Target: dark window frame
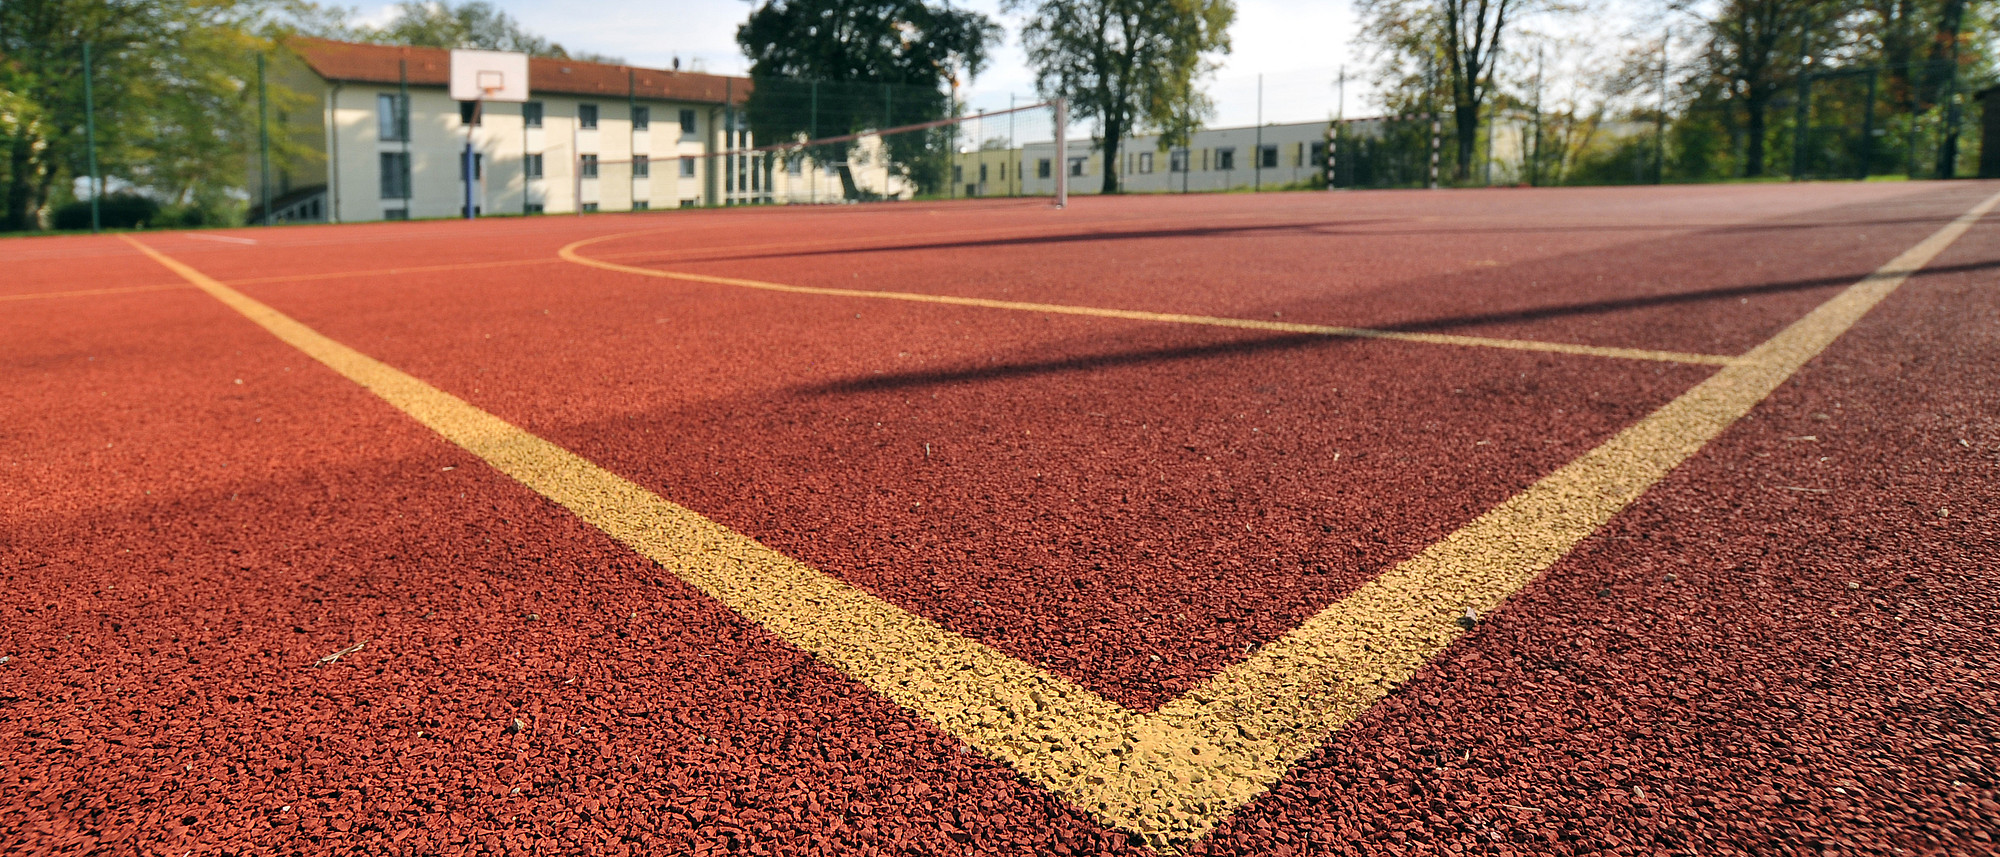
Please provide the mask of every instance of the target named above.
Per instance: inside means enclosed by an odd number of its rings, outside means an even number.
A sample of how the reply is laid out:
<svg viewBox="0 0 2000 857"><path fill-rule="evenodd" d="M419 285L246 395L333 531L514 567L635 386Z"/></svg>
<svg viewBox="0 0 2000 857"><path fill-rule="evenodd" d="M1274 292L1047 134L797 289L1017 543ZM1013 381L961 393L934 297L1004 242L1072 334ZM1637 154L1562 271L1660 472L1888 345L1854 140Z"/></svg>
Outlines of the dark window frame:
<svg viewBox="0 0 2000 857"><path fill-rule="evenodd" d="M410 127L408 105L408 100L397 93L378 93L377 104L378 118L377 127L379 140L383 142L408 142L410 138ZM385 106L389 108L391 114L387 116L382 115L382 111ZM388 135L382 134L386 130Z"/></svg>
<svg viewBox="0 0 2000 857"><path fill-rule="evenodd" d="M381 173L380 182L381 200L411 200L411 191L412 177L409 153L400 151L379 153L378 165Z"/></svg>

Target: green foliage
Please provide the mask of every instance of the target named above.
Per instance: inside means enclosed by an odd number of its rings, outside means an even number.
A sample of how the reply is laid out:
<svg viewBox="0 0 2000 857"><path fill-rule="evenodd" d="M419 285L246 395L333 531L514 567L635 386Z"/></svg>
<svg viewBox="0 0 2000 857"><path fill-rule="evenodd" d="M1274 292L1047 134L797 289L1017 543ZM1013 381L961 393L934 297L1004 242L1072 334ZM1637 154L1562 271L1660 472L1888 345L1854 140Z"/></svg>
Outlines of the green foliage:
<svg viewBox="0 0 2000 857"><path fill-rule="evenodd" d="M67 198L74 178L87 175L84 44L92 45L91 77L94 85L97 160L111 187L128 186L207 222L225 220L240 213L249 166L257 148L256 56L272 49L273 19L283 9L276 3L257 0L127 0L8 0L0 5L0 103L0 145L5 145L4 207L0 207L0 230L38 229L50 203ZM278 166L310 155L288 139L276 138L273 147ZM298 95L271 87L273 115L299 103Z"/></svg>
<svg viewBox="0 0 2000 857"><path fill-rule="evenodd" d="M980 72L1003 33L997 24L979 13L926 4L920 0L775 0L757 9L738 31L737 41L752 62L753 91L745 110L750 130L759 141L779 141L827 137L930 121L951 115L955 108L951 92L962 74L968 79ZM935 193L944 186L949 155L948 130L891 134L886 139L892 171L915 183L921 193ZM810 153L816 160L848 161L845 144ZM850 197L857 194L850 174L842 173Z"/></svg>
<svg viewBox="0 0 2000 857"><path fill-rule="evenodd" d="M1449 171L1459 182L1469 180L1486 105L1495 93L1494 73L1505 45L1522 17L1542 11L1571 11L1574 6L1552 0L1358 0L1355 9L1363 24L1360 39L1380 62L1376 81L1393 113L1449 112L1452 145Z"/></svg>
<svg viewBox="0 0 2000 857"><path fill-rule="evenodd" d="M158 202L148 197L132 193L113 193L100 200L100 223L105 228L128 229L143 228L149 225L160 225L161 207ZM56 208L52 217L54 229L62 230L85 230L91 228L91 203L85 199L66 203Z"/></svg>
<svg viewBox="0 0 2000 857"><path fill-rule="evenodd" d="M573 55L561 45L524 29L515 19L485 0L461 3L404 1L396 4L394 16L380 28L353 24L350 9L304 4L294 9L289 20L299 33L327 38L383 44L521 52L529 55L617 63L619 59L597 55Z"/></svg>
<svg viewBox="0 0 2000 857"><path fill-rule="evenodd" d="M1212 104L1196 83L1213 66L1213 58L1230 50L1228 30L1236 15L1233 0L1006 0L1004 7L1012 11L1032 6L1032 14L1021 36L1031 64L1037 72L1037 88L1045 98L1067 98L1074 118L1096 120L1106 163L1116 163L1120 142L1146 126L1160 130L1162 147L1182 146L1212 111ZM1103 192L1119 191L1117 170L1103 170Z"/></svg>

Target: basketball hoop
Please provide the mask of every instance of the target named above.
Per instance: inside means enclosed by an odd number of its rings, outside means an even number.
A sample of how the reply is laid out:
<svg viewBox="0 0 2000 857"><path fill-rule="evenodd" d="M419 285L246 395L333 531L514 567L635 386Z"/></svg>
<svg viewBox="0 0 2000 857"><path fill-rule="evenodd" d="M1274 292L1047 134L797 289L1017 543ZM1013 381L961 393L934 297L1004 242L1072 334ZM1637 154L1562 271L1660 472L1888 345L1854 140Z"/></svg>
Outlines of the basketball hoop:
<svg viewBox="0 0 2000 857"><path fill-rule="evenodd" d="M466 141L462 162L464 181L464 217L471 220L476 214L475 188L479 178L478 161L474 147L474 129L480 123L485 101L524 103L528 100L528 56L522 52L451 50L450 94L453 99L473 104L466 126Z"/></svg>

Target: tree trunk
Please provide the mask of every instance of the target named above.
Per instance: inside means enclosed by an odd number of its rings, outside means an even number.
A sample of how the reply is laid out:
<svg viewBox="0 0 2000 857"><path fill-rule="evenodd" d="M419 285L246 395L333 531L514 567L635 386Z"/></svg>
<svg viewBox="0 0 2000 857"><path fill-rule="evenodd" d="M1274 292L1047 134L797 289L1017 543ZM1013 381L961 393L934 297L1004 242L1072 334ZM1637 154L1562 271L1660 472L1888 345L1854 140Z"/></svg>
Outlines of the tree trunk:
<svg viewBox="0 0 2000 857"><path fill-rule="evenodd" d="M1107 117L1105 125L1105 138L1102 146L1103 154L1103 179L1101 185L1101 192L1106 195L1120 193L1118 173L1116 169L1121 139L1124 132L1124 122L1114 117Z"/></svg>
<svg viewBox="0 0 2000 857"><path fill-rule="evenodd" d="M1479 127L1479 105L1460 103L1456 105L1455 120L1457 159L1453 171L1454 181L1459 184L1464 184L1470 181L1471 168L1477 148L1477 138Z"/></svg>
<svg viewBox="0 0 2000 857"><path fill-rule="evenodd" d="M1769 95L1753 93L1745 100L1748 117L1746 133L1748 137L1744 176L1749 177L1758 177L1763 175L1766 155L1765 151L1766 123Z"/></svg>
<svg viewBox="0 0 2000 857"><path fill-rule="evenodd" d="M0 223L0 228L9 231L31 231L39 228L39 220L35 215L38 206L33 205L35 173L32 142L27 135L15 139L8 156L10 164L5 202L4 223Z"/></svg>

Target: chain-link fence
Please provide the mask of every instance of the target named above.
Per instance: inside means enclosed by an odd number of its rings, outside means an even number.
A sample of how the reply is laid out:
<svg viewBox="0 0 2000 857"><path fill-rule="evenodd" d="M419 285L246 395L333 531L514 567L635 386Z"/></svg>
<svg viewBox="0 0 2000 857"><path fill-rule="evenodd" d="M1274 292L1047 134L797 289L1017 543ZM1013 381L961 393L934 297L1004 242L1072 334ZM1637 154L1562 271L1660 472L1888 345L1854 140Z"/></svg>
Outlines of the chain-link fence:
<svg viewBox="0 0 2000 857"><path fill-rule="evenodd" d="M980 114L938 87L894 81L760 79L721 86L727 94L685 105L655 100L647 133L643 101L618 86L659 71L610 66L611 89L597 99L609 125L623 116L630 152L586 152L586 133L558 140L523 108L495 111L494 122L521 129L476 165L473 180L492 184L483 214L594 210L582 189L585 157L602 171L623 172L615 209L1041 194L1059 170L1073 190L1175 193L1318 188L1394 188L1965 177L1980 173L1987 84L1949 63L1822 67L1752 101L1732 91L1675 93L1666 111L1544 110L1502 95L1487 105L1468 146L1448 105L1385 117L1347 110L1332 80L1272 81L1288 94L1284 121L1199 129L1183 142L1141 133L1108 148L1079 121L1064 152L1055 151L1052 112ZM407 129L445 141L466 135L460 109L434 82L341 82L318 77L284 45L246 38L165 54L129 44L0 45L0 231L449 216L461 210L462 181L455 148L424 152ZM741 150L835 137L856 139L738 155ZM550 128L584 106L549 104ZM384 121L376 98L394 99L405 115ZM578 190L537 195L537 181ZM1265 115L1258 110L1221 110L1226 116ZM406 138L389 147L391 126ZM654 153L637 148L649 132Z"/></svg>

